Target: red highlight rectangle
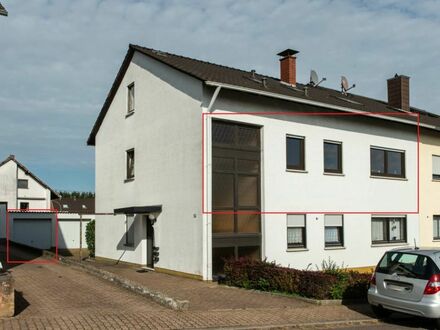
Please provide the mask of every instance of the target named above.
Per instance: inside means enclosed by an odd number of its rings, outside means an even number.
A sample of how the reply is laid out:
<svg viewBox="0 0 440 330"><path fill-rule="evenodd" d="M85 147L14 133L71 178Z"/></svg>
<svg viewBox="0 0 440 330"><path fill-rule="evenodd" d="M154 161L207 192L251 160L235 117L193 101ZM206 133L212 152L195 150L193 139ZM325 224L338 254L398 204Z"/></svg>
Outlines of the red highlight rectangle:
<svg viewBox="0 0 440 330"><path fill-rule="evenodd" d="M7 209L6 216L6 262L9 264L54 264L58 263L58 226L59 228L58 219L58 210L54 209L25 209L27 210L19 209ZM10 226L9 221L9 213L34 213L38 214L45 213L55 213L55 255L52 259L36 260L12 260L10 257L10 247L9 230Z"/></svg>
<svg viewBox="0 0 440 330"><path fill-rule="evenodd" d="M232 113L226 112L217 112L213 113L202 113L202 199L202 214L296 214L369 214L419 214L420 208L420 113L409 113L365 112L366 113L358 112L353 113L339 112L258 112L236 112ZM416 176L417 180L416 197L416 211L349 211L345 212L329 211L262 211L258 212L248 211L206 211L205 198L205 141L205 116L215 116L217 115L223 116L228 115L234 116L241 115L250 115L254 116L267 115L276 115L309 116L356 116L375 117L380 119L384 116L389 117L417 117L416 128L417 132L416 163Z"/></svg>

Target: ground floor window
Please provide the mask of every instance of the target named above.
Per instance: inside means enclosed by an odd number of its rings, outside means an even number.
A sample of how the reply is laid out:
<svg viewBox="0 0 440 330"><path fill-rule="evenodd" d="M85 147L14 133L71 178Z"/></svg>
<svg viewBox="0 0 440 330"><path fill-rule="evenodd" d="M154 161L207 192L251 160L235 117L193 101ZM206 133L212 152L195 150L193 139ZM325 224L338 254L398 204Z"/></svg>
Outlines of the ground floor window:
<svg viewBox="0 0 440 330"><path fill-rule="evenodd" d="M287 214L287 248L306 248L306 214Z"/></svg>
<svg viewBox="0 0 440 330"><path fill-rule="evenodd" d="M343 246L343 215L331 214L333 215L325 215L325 247L339 246Z"/></svg>
<svg viewBox="0 0 440 330"><path fill-rule="evenodd" d="M438 240L440 240L440 215L434 215L433 218L433 239Z"/></svg>
<svg viewBox="0 0 440 330"><path fill-rule="evenodd" d="M126 225L125 244L127 246L133 246L134 244L134 219L135 219L134 215L126 215Z"/></svg>
<svg viewBox="0 0 440 330"><path fill-rule="evenodd" d="M400 242L406 242L406 234L407 230L406 217L372 217L372 232L371 232L373 244L389 243Z"/></svg>

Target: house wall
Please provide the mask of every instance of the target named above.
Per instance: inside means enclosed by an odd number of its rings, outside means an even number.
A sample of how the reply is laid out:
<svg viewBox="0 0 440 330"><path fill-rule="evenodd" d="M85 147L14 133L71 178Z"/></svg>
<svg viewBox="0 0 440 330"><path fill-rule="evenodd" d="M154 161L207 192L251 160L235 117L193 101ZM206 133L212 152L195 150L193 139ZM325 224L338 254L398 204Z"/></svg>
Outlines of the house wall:
<svg viewBox="0 0 440 330"><path fill-rule="evenodd" d="M50 190L44 187L30 176L24 172L21 168L17 167L18 171L18 179L23 179L28 180L28 189L17 189L17 203L16 208L20 208L20 202L25 202L29 203L29 209L50 209L51 194Z"/></svg>
<svg viewBox="0 0 440 330"><path fill-rule="evenodd" d="M426 130L422 130L420 148L420 246L440 246L440 241L433 241L433 215L440 215L440 181L433 180L432 175L432 156L435 155L440 156L440 134L438 133Z"/></svg>
<svg viewBox="0 0 440 330"><path fill-rule="evenodd" d="M202 245L201 190L201 111L202 87L201 82L168 67L136 52L96 137L96 213L110 213L117 208L135 206L162 205L163 209L155 224L155 245L160 248L159 262L154 266L198 275L202 274ZM146 264L146 219L139 214L135 220L135 247L124 246L125 234L125 215L96 215L96 256L140 264ZM135 148L135 180L130 182L124 182L126 175L126 149ZM127 86L135 81L135 113L126 118L127 108Z"/></svg>
<svg viewBox="0 0 440 330"><path fill-rule="evenodd" d="M16 208L16 198L17 194L16 183L16 164L11 161L0 167L0 202L7 202L7 208ZM6 211L0 211L0 238L6 238Z"/></svg>
<svg viewBox="0 0 440 330"><path fill-rule="evenodd" d="M411 244L419 238L417 214L407 215L408 244L388 244L384 246L371 246L371 214L346 214L345 219L345 248L337 250L324 250L324 213L331 212L371 212L404 214L417 212L417 134L415 126L409 126L360 117L309 116L235 115L214 115L214 117L262 126L262 209L267 212L317 212L308 215L307 228L308 245L306 250L287 251L286 215L264 215L262 224L263 244L263 256L287 266L306 268L309 264L320 265L323 259L331 258L350 267L362 267L376 264L383 252L393 247ZM262 97L251 96L225 91L221 91L214 108L214 114L220 112L266 112L295 111L299 112L310 111L316 112L320 108L313 108L303 105L281 101L269 101ZM406 179L401 180L370 177L370 146L377 146L405 150L406 158ZM294 172L286 171L286 134L305 136L305 154L306 172ZM343 176L323 175L323 139L328 140L341 141L343 145ZM209 172L209 155L206 164Z"/></svg>

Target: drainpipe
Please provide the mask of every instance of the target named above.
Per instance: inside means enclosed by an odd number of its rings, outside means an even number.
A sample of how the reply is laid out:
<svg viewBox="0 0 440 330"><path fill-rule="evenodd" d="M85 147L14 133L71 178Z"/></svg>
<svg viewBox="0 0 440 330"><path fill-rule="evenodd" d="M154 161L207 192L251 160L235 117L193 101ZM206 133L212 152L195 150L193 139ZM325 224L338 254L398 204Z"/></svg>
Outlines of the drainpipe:
<svg viewBox="0 0 440 330"><path fill-rule="evenodd" d="M212 108L215 102L222 87L223 86L217 86L214 92L210 102L208 106L207 111L209 113L211 113Z"/></svg>
<svg viewBox="0 0 440 330"><path fill-rule="evenodd" d="M83 217L82 213L79 214L80 218L80 230L79 247L79 261L82 262L82 241L83 225Z"/></svg>

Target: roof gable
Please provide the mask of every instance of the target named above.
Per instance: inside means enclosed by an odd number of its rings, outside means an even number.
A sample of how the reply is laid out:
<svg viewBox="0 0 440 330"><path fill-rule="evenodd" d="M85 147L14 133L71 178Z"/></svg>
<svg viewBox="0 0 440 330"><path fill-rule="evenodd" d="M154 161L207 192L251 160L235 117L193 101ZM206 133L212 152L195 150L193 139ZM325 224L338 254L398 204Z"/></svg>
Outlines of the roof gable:
<svg viewBox="0 0 440 330"><path fill-rule="evenodd" d="M14 155L9 155L4 161L0 162L0 167L11 161L15 162L20 169L35 180L38 183L45 188L51 191L51 199L61 198L60 197L60 195L46 184L29 170L21 163L17 160L16 159Z"/></svg>

